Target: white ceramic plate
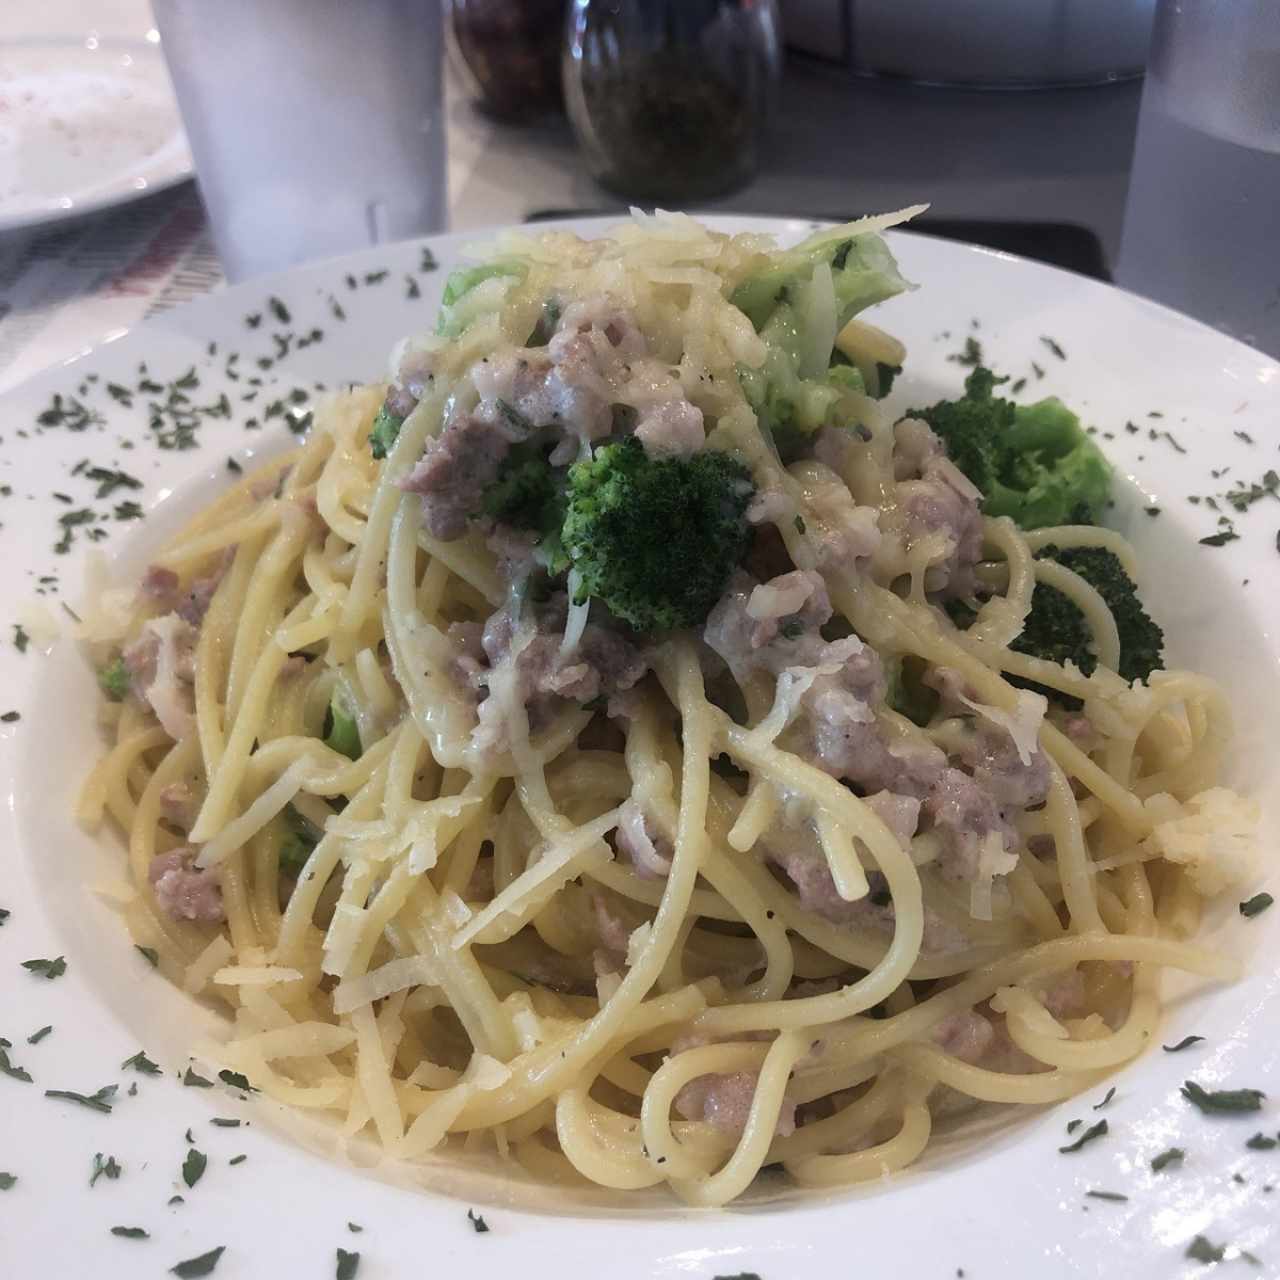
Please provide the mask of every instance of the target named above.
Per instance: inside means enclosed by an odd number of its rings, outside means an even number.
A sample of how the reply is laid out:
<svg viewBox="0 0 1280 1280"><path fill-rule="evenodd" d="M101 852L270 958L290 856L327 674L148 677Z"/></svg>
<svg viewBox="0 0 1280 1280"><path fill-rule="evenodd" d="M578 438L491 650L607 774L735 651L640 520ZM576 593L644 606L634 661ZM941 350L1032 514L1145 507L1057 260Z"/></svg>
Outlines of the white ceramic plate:
<svg viewBox="0 0 1280 1280"><path fill-rule="evenodd" d="M1250 977L1232 988L1183 993L1170 1008L1161 1039L1206 1038L1178 1055L1154 1050L1115 1077L1115 1097L1095 1115L1102 1094L969 1126L907 1175L848 1193L761 1196L725 1212L689 1212L658 1196L622 1205L603 1196L539 1193L486 1167L435 1165L416 1188L405 1171L362 1171L313 1154L317 1135L290 1136L287 1116L224 1088L184 1088L176 1078L208 1015L152 973L95 887L120 882L120 849L82 836L70 817L78 786L97 749L93 681L68 639L14 649L12 627L38 590L56 622L78 597L82 557L95 530L122 574L137 573L154 545L227 482L226 462L283 446L292 389L381 376L392 341L432 322L443 276L461 255L461 237L427 241L440 269L424 270L424 244L382 248L230 290L174 313L0 398L0 585L6 616L0 636L0 697L21 719L0 721L0 908L0 1032L33 1083L0 1076L0 1168L19 1178L0 1198L0 1269L5 1274L133 1279L225 1245L216 1278L333 1276L337 1247L361 1252L360 1280L441 1273L459 1267L481 1278L760 1276L764 1280L855 1275L931 1280L955 1277L1176 1277L1201 1271L1183 1252L1196 1235L1261 1258L1262 1274L1279 1274L1280 1152L1246 1148L1250 1135L1280 1129L1278 909L1246 922L1231 897L1209 923L1218 945L1251 958ZM1120 471L1131 474L1112 516L1139 546L1149 600L1168 630L1172 658L1223 678L1242 721L1233 781L1266 796L1273 833L1280 740L1280 611L1275 592L1280 501L1268 496L1234 519L1240 538L1218 547L1197 544L1218 529L1218 515L1197 498L1260 479L1278 460L1280 365L1187 319L1078 277L986 251L895 232L891 242L918 290L879 309L877 320L904 337L911 356L894 401L900 408L958 391L964 370L949 358L974 336L996 368L1027 381L1022 397L1059 392L1096 425ZM184 381L191 403L205 408L191 450L175 450L170 415L154 430L139 380ZM1208 1120L1178 1096L1187 1077L1209 1086L1259 1087L1276 1095L1257 1116ZM1110 1132L1074 1156L1059 1154L1069 1119L1109 1120ZM48 1088L88 1093L117 1084L110 1115L43 1095ZM181 1184L188 1130L209 1166L194 1190ZM804 223L713 219L726 230L757 227L795 238ZM63 956L68 970L54 981L25 972L21 961ZM124 1174L89 1185L95 1152L116 1157ZM141 484L113 491L87 467L122 468ZM1186 1150L1183 1166L1153 1175L1150 1158L1171 1145ZM146 1077L119 1065L142 1047L165 1073ZM145 520L116 519L120 502L140 503ZM146 1228L146 1241L110 1236L115 1225ZM482 1211L490 1231L475 1233L466 1210ZM1128 1195L1126 1202L1087 1198L1089 1189ZM60 394L62 420L38 428ZM238 1129L211 1124L215 1115L244 1120ZM53 550L69 527L70 550Z"/></svg>
<svg viewBox="0 0 1280 1280"><path fill-rule="evenodd" d="M149 40L90 35L80 39L61 35L0 40L0 231L67 218L133 200L191 177L192 161L160 47Z"/></svg>

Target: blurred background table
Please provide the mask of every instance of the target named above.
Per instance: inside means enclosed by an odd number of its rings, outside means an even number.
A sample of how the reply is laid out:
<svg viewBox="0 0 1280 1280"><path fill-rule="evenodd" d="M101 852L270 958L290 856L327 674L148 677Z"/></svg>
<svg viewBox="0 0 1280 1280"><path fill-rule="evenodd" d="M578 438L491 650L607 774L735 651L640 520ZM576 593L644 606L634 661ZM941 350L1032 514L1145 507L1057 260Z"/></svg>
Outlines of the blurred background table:
<svg viewBox="0 0 1280 1280"><path fill-rule="evenodd" d="M1002 246L1104 275L1118 247L1140 92L1137 80L1082 88L1014 92L929 88L898 81L857 80L803 57L789 56L767 161L749 186L703 207L715 211L840 218L928 199L939 230L982 238L993 231ZM116 209L46 226L0 233L0 390L172 306L220 286L222 277L194 184L189 182ZM456 75L450 74L447 96L449 228L467 230L566 213L621 211L622 203L588 178L567 123L561 116L523 126L496 123L473 107ZM38 14L25 4L0 6L0 42L35 33L84 34L86 0L43 0ZM91 24L102 35L142 36L152 24L146 0L96 0Z"/></svg>

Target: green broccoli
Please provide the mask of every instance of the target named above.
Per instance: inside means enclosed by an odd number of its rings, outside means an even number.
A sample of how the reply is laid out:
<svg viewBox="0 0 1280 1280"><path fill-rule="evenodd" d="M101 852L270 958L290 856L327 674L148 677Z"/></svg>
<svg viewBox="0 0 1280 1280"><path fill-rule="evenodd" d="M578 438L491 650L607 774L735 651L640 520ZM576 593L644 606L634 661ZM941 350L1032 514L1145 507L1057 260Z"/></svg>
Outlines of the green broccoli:
<svg viewBox="0 0 1280 1280"><path fill-rule="evenodd" d="M528 441L514 445L502 463L497 478L482 494L478 515L484 515L512 527L534 531L540 535L534 555L552 577L562 573L569 567L559 535L565 512L565 471L550 466L547 458L551 445Z"/></svg>
<svg viewBox="0 0 1280 1280"><path fill-rule="evenodd" d="M358 759L362 753L362 746L356 717L351 713L344 696L335 689L326 716L326 721L323 739L329 747L353 760Z"/></svg>
<svg viewBox="0 0 1280 1280"><path fill-rule="evenodd" d="M282 837L278 852L279 871L296 879L321 837L321 832L290 803L282 815L279 825L282 829Z"/></svg>
<svg viewBox="0 0 1280 1280"><path fill-rule="evenodd" d="M964 397L909 411L909 416L925 419L944 443L949 457L983 494L983 511L990 516L1010 515L1021 527L1031 529L1071 522L1095 522L1110 493L1111 467L1082 429L1075 414L1054 397L1023 407L993 394L995 386L1004 381L980 365L966 378Z"/></svg>
<svg viewBox="0 0 1280 1280"><path fill-rule="evenodd" d="M812 276L814 267L825 262L831 267L836 307L836 328L841 328L854 314L903 291L907 286L887 245L878 233L855 235L842 239L825 230L793 248L770 254L770 266L739 284L729 300L749 317L758 332L763 330L778 304L791 302Z"/></svg>
<svg viewBox="0 0 1280 1280"><path fill-rule="evenodd" d="M384 459L389 453L397 438L404 421L403 417L393 414L384 404L379 410L375 418L369 439L371 454L376 459Z"/></svg>
<svg viewBox="0 0 1280 1280"><path fill-rule="evenodd" d="M860 373L833 346L837 333L858 312L907 288L887 247L878 235L856 235L841 239L822 232L796 248L770 255L770 266L736 286L730 301L747 315L766 345L765 362L758 368L739 367L738 374L746 396L763 427L775 433L792 430L808 434L825 425L839 425L850 418L842 406L850 392L866 392ZM814 270L824 264L831 269L831 290L818 290Z"/></svg>
<svg viewBox="0 0 1280 1280"><path fill-rule="evenodd" d="M1082 547L1062 550L1050 544L1036 558L1051 558L1077 574L1097 590L1115 617L1120 644L1119 674L1128 682L1146 681L1152 672L1163 667L1163 632L1148 615L1119 559L1107 549ZM1064 593L1042 582L1033 589L1032 606L1021 631L1009 647L1015 651L1059 664L1072 662L1081 673L1089 676L1098 667L1093 634L1082 611ZM1055 690L1011 676L1010 683L1040 692L1070 711L1079 709L1081 701ZM951 600L943 607L957 628L966 631L976 617L972 608L960 600Z"/></svg>
<svg viewBox="0 0 1280 1280"><path fill-rule="evenodd" d="M131 689L131 680L122 656L117 656L112 662L98 672L98 681L101 689L108 700L115 702L123 701Z"/></svg>
<svg viewBox="0 0 1280 1280"><path fill-rule="evenodd" d="M1083 547L1061 550L1048 544L1039 557L1053 559L1085 580L1100 594L1115 618L1120 642L1119 674L1128 682L1143 681L1163 666L1163 632L1143 607L1134 584L1115 555L1104 548ZM1010 645L1015 651L1061 664L1070 661L1086 676L1098 667L1092 633L1082 612L1065 594L1042 582L1034 588L1032 607L1020 635ZM1046 695L1068 709L1079 709L1079 700L1029 682L1013 680Z"/></svg>
<svg viewBox="0 0 1280 1280"><path fill-rule="evenodd" d="M474 317L463 301L477 286L490 279L509 276L516 282L522 281L527 274L528 269L526 264L514 259L504 259L460 269L450 274L445 284L436 331L444 337L456 337L463 332Z"/></svg>
<svg viewBox="0 0 1280 1280"><path fill-rule="evenodd" d="M687 458L651 459L635 437L598 449L592 459L574 464L568 475L568 506L562 530L563 545L578 579L576 604L592 596L602 600L616 616L642 632L699 626L722 593L725 582L748 548L750 531L744 515L754 490L747 468L727 454L707 449Z"/></svg>

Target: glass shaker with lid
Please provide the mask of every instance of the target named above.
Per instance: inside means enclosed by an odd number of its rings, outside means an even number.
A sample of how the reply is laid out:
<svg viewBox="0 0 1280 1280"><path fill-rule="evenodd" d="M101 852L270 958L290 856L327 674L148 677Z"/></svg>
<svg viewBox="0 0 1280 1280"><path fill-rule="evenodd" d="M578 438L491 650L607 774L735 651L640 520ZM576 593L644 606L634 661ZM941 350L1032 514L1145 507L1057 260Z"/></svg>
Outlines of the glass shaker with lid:
<svg viewBox="0 0 1280 1280"><path fill-rule="evenodd" d="M628 199L678 203L721 195L747 182L758 167L764 134L773 109L781 67L780 26L775 0L573 0L569 10L563 84L569 115L593 177Z"/></svg>

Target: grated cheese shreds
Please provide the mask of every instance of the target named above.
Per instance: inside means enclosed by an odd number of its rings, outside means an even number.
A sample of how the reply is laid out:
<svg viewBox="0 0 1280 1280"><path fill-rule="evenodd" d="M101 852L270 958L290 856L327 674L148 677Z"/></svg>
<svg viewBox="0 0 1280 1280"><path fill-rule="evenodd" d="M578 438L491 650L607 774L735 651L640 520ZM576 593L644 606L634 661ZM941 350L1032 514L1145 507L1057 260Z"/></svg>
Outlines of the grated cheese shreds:
<svg viewBox="0 0 1280 1280"><path fill-rule="evenodd" d="M1181 805L1172 797L1162 793L1149 799L1147 809L1163 815L1143 846L1169 861L1184 866L1197 892L1208 897L1251 879L1261 858L1258 840L1259 805L1227 788L1215 787L1197 794Z"/></svg>
<svg viewBox="0 0 1280 1280"><path fill-rule="evenodd" d="M962 693L958 694L959 700L978 714L1009 733L1023 765L1029 765L1038 745L1038 737L1047 709L1047 699L1042 695L1026 690L1018 690L1016 694L1016 710L1012 714L993 706L972 701Z"/></svg>
<svg viewBox="0 0 1280 1280"><path fill-rule="evenodd" d="M264 1062L285 1058L323 1057L347 1048L357 1037L350 1028L316 1021L309 1021L282 1028L264 1031L245 1038L239 1043L244 1047L259 1054Z"/></svg>
<svg viewBox="0 0 1280 1280"><path fill-rule="evenodd" d="M270 986L302 979L303 975L301 971L291 967L266 965L256 966L239 965L223 967L213 974L211 980L215 985L252 986Z"/></svg>
<svg viewBox="0 0 1280 1280"><path fill-rule="evenodd" d="M410 987L439 985L441 978L439 967L430 955L421 954L395 959L366 974L341 981L333 993L334 1012L341 1015Z"/></svg>
<svg viewBox="0 0 1280 1280"><path fill-rule="evenodd" d="M187 968L183 982L183 988L190 994L198 994L206 987L213 974L225 966L234 957L234 950L229 939L221 933L215 937Z"/></svg>
<svg viewBox="0 0 1280 1280"><path fill-rule="evenodd" d="M616 809L576 829L544 850L542 855L454 934L450 944L456 951L476 941L487 926L505 916L515 915L538 895L554 891L589 865L595 865L612 859L612 851L602 843L604 835L618 824L618 813Z"/></svg>
<svg viewBox="0 0 1280 1280"><path fill-rule="evenodd" d="M1000 832L990 831L978 847L978 861L974 879L970 888L970 912L975 919L989 921L993 918L993 885L997 877L1007 875L1017 867L1017 855L1005 850Z"/></svg>

